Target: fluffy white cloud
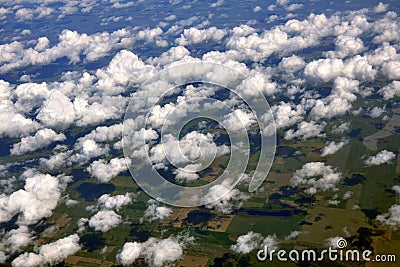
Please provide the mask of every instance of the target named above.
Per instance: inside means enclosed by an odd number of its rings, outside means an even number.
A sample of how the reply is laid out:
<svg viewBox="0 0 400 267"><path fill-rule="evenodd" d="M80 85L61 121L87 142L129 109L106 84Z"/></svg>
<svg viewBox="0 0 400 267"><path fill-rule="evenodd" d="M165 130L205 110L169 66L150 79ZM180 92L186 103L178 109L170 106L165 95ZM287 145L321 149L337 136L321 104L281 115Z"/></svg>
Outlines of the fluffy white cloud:
<svg viewBox="0 0 400 267"><path fill-rule="evenodd" d="M97 204L101 209L106 210L112 210L114 209L118 211L121 207L129 204L132 203L133 194L131 193L127 193L124 195L120 195L110 196L109 194L105 194L99 197Z"/></svg>
<svg viewBox="0 0 400 267"><path fill-rule="evenodd" d="M95 177L101 182L105 183L109 182L112 178L116 177L118 174L127 170L130 163L130 159L128 158L113 158L115 159L111 159L109 163L108 163L104 160L101 159L93 162L87 169L87 170L91 175Z"/></svg>
<svg viewBox="0 0 400 267"><path fill-rule="evenodd" d="M180 38L176 39L175 42L179 45L184 46L190 44L196 44L211 40L212 41L216 42L220 42L223 38L223 37L227 35L227 31L222 29L219 29L215 27L211 27L206 29L199 29L192 27L193 28L185 29L183 33Z"/></svg>
<svg viewBox="0 0 400 267"><path fill-rule="evenodd" d="M71 156L71 160L72 162L76 162L82 164L88 161L89 159L97 157L104 155L107 155L109 151L109 147L107 145L103 147L97 144L94 140L89 139L84 141L83 141L81 146L79 149L79 153Z"/></svg>
<svg viewBox="0 0 400 267"><path fill-rule="evenodd" d="M278 243L275 235L268 235L268 236L264 238L261 234L250 231L246 234L238 237L236 244L235 244L231 246L231 250L232 250L238 253L247 254L249 253L255 249L263 249L265 246L268 247L268 253L272 250L276 250L278 247Z"/></svg>
<svg viewBox="0 0 400 267"><path fill-rule="evenodd" d="M315 60L307 64L304 70L304 74L306 78L309 82L330 82L338 77L343 76L351 79L355 79L363 81L371 81L376 77L377 71L368 63L367 58L363 57L359 55L357 55L345 61L340 59L336 58L321 59Z"/></svg>
<svg viewBox="0 0 400 267"><path fill-rule="evenodd" d="M349 130L350 128L350 122L345 122L337 126L335 125L332 129L332 133L341 134Z"/></svg>
<svg viewBox="0 0 400 267"><path fill-rule="evenodd" d="M379 93L384 96L382 97L386 100L393 98L396 96L400 96L400 81L394 81L392 82L386 86L380 89L379 92Z"/></svg>
<svg viewBox="0 0 400 267"><path fill-rule="evenodd" d="M382 108L378 107L373 107L373 108L369 110L368 115L372 118L377 118L381 116L385 111L385 107Z"/></svg>
<svg viewBox="0 0 400 267"><path fill-rule="evenodd" d="M106 94L113 95L119 94L126 91L129 86L139 85L149 78L154 74L154 67L150 65L146 65L137 55L129 51L123 50L116 54L113 58L107 67L108 68L97 70L96 75L98 78L97 87L101 90Z"/></svg>
<svg viewBox="0 0 400 267"><path fill-rule="evenodd" d="M172 209L164 206L159 206L156 200L149 200L148 203L148 207L145 212L144 217L144 219L150 221L150 222L156 220L162 220L172 215Z"/></svg>
<svg viewBox="0 0 400 267"><path fill-rule="evenodd" d="M123 245L122 250L118 253L117 258L118 262L125 266L132 265L135 261L140 255L143 249L143 244L136 242L128 242Z"/></svg>
<svg viewBox="0 0 400 267"><path fill-rule="evenodd" d="M310 113L313 119L330 118L335 117L347 113L352 107L352 105L347 100L340 97L336 97L334 98L328 98L323 100L319 99L315 101L315 105L312 109Z"/></svg>
<svg viewBox="0 0 400 267"><path fill-rule="evenodd" d="M339 35L341 36L338 36L335 42L336 47L334 51L327 52L328 57L336 58L334 57L343 58L354 55L358 54L364 50L364 46L363 42L360 38L351 36L343 35Z"/></svg>
<svg viewBox="0 0 400 267"><path fill-rule="evenodd" d="M229 153L229 147L224 145L218 146L214 143L212 134L203 134L195 131L191 131L178 141L173 135L166 135L163 137L165 141L162 143L155 146L150 150L151 160L155 163L163 163L167 159L176 164L190 164L188 159L192 161L199 159L200 155L205 160L210 159L214 159L215 156L220 156ZM176 149L178 147L181 149Z"/></svg>
<svg viewBox="0 0 400 267"><path fill-rule="evenodd" d="M64 141L66 138L64 134L58 134L54 131L46 128L47 129L42 129L36 132L34 136L23 137L19 143L14 144L10 151L11 155L22 155L26 153L34 151L38 149L47 147L54 142L60 141Z"/></svg>
<svg viewBox="0 0 400 267"><path fill-rule="evenodd" d="M301 233L301 231L292 231L289 235L285 236L285 240L289 240L296 239Z"/></svg>
<svg viewBox="0 0 400 267"><path fill-rule="evenodd" d="M148 59L146 62L148 62L155 66L159 65L164 66L181 60L190 55L190 51L188 50L183 46L177 46L171 48L167 51L161 54L160 56L153 58Z"/></svg>
<svg viewBox="0 0 400 267"><path fill-rule="evenodd" d="M225 179L222 183L212 186L207 193L203 198L203 202L208 202L214 200L216 200L206 205L207 208L213 208L218 211L222 213L227 214L231 212L233 208L240 208L245 200L249 199L249 196L243 193L235 188L230 191L230 186L233 181L230 179Z"/></svg>
<svg viewBox="0 0 400 267"><path fill-rule="evenodd" d="M302 120L305 113L305 111L302 105L299 105L295 106L292 104L281 101L279 105L276 105L271 107L271 111L273 115L277 129L289 127Z"/></svg>
<svg viewBox="0 0 400 267"><path fill-rule="evenodd" d="M55 45L45 49L43 45L36 46L37 50L31 47L26 48L25 49L21 43L15 42L7 45L12 48L2 62L8 62L0 67L0 73L8 72L16 68L19 68L31 65L45 65L64 57L68 58L71 63L76 63L80 61L80 56L84 54L86 61L95 61L107 55L111 50L121 48L130 47L136 39L140 39L141 35L135 36L130 30L124 29L117 30L111 33L105 32L96 33L92 35L80 34L78 32L65 29L58 37L60 41ZM37 43L43 42L42 39L38 38ZM25 11L24 11L25 15L30 13Z"/></svg>
<svg viewBox="0 0 400 267"><path fill-rule="evenodd" d="M400 205L398 204L394 204L389 208L388 213L387 213L380 215L377 216L376 219L389 226L396 228L399 226L400 226ZM392 187L392 190L396 192L398 194L400 194L400 186L396 185Z"/></svg>
<svg viewBox="0 0 400 267"><path fill-rule="evenodd" d="M20 225L30 225L36 223L43 218L50 217L60 198L62 191L66 188L66 183L70 181L72 177L62 176L55 177L48 174L35 173L27 170L24 175L27 176L24 188L17 191L8 196L4 194L0 194L0 222L7 222L14 216L19 214L17 222Z"/></svg>
<svg viewBox="0 0 400 267"><path fill-rule="evenodd" d="M249 112L241 110L242 109L235 109L234 111L225 116L225 118L222 123L226 128L227 130L238 131L242 129L248 129L252 124L256 123L256 119L255 119L253 114Z"/></svg>
<svg viewBox="0 0 400 267"><path fill-rule="evenodd" d="M183 248L189 244L193 242L194 238L187 236L178 236L176 237L172 236L168 238L160 240L155 238L149 238L146 242L142 243L134 242L129 242L125 243L122 249L118 254L116 258L121 264L125 266L132 265L139 256L143 255L148 265L157 267L160 266L168 266L172 264L181 258L183 253Z"/></svg>
<svg viewBox="0 0 400 267"><path fill-rule="evenodd" d="M58 168L62 166L68 162L68 160L72 153L72 151L64 151L66 152L62 152L56 153L48 158L49 159L44 158L40 158L39 162L41 167L45 169L53 170Z"/></svg>
<svg viewBox="0 0 400 267"><path fill-rule="evenodd" d="M340 181L342 177L342 173L337 173L331 166L327 166L322 162L312 162L304 164L301 169L296 171L291 179L292 185L297 186L302 185L306 185L311 186L305 191L311 194L315 194L319 190L327 191L328 190L335 190L337 185Z"/></svg>
<svg viewBox="0 0 400 267"><path fill-rule="evenodd" d="M47 84L43 82L39 84L35 83L26 83L18 85L13 92L17 99L15 106L18 111L25 113L31 112L32 110L41 106L44 100L48 99L51 93L51 92L48 88Z"/></svg>
<svg viewBox="0 0 400 267"><path fill-rule="evenodd" d="M238 253L247 254L254 250L255 249L260 247L260 244L263 239L262 235L251 231L246 234L238 237L236 244L235 244L231 246L231 250L232 250Z"/></svg>
<svg viewBox="0 0 400 267"><path fill-rule="evenodd" d="M323 136L322 131L323 131L326 124L325 122L320 123L322 124L317 124L313 121L309 122L305 121L303 121L298 124L297 131L295 131L292 129L286 131L284 139L285 138L286 140L290 140L294 138L301 138L304 140L308 139L312 137L319 137Z"/></svg>
<svg viewBox="0 0 400 267"><path fill-rule="evenodd" d="M121 216L117 214L113 211L105 210L103 210L98 212L90 218L88 222L90 227L92 227L97 231L106 232L116 227L120 224L121 220Z"/></svg>
<svg viewBox="0 0 400 267"><path fill-rule="evenodd" d="M389 4L385 4L381 2L379 2L379 4L373 8L373 11L376 13L382 13L387 11L388 9Z"/></svg>
<svg viewBox="0 0 400 267"><path fill-rule="evenodd" d="M303 58L300 57L295 55L293 55L289 57L284 57L281 61L278 66L279 69L288 73L292 73L297 72L303 69L306 65L306 64Z"/></svg>
<svg viewBox="0 0 400 267"><path fill-rule="evenodd" d="M393 152L385 150L383 150L376 155L374 156L370 156L365 162L366 165L370 166L374 166L383 164L391 162L396 156Z"/></svg>
<svg viewBox="0 0 400 267"><path fill-rule="evenodd" d="M79 240L79 236L76 234L74 234L58 240L52 243L47 244L40 247L38 253L25 253L19 256L12 261L12 266L19 267L37 266L52 265L56 264L60 262L69 256L74 254L80 250Z"/></svg>
<svg viewBox="0 0 400 267"><path fill-rule="evenodd" d="M19 137L26 135L39 129L40 125L39 123L23 116L22 114L18 113L16 108L11 100L12 96L11 92L13 88L9 83L3 80L0 80L0 117L2 118L2 122L0 125L0 136Z"/></svg>
<svg viewBox="0 0 400 267"><path fill-rule="evenodd" d="M400 78L400 60L396 60L398 61L390 61L382 65L382 73L388 78L393 80L397 79L398 81Z"/></svg>
<svg viewBox="0 0 400 267"><path fill-rule="evenodd" d="M350 141L346 140L337 143L333 141L328 144L321 150L321 156L324 157L328 155L330 155L334 154L349 142Z"/></svg>
<svg viewBox="0 0 400 267"><path fill-rule="evenodd" d="M263 9L259 6L256 6L253 8L253 12L258 12L262 10Z"/></svg>
<svg viewBox="0 0 400 267"><path fill-rule="evenodd" d="M11 231L7 232L5 237L6 239L5 243L6 247L6 251L7 250L11 251L11 253L14 253L18 251L22 248L26 246L30 243L32 242L32 235L29 230L27 226L20 226L16 229L12 229Z"/></svg>
<svg viewBox="0 0 400 267"><path fill-rule="evenodd" d="M42 122L45 125L50 128L59 129L64 129L74 122L76 113L75 112L74 107L72 103L68 97L64 95L61 91L56 90L53 91L48 100L45 101L36 118Z"/></svg>

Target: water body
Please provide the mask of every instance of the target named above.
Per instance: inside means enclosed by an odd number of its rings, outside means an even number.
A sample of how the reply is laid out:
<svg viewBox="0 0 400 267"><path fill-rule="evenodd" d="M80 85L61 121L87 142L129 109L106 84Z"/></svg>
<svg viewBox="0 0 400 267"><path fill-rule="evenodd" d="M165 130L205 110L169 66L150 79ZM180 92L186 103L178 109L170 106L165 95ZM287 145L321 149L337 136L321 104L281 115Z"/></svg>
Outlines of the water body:
<svg viewBox="0 0 400 267"><path fill-rule="evenodd" d="M108 194L114 191L116 187L112 184L100 184L85 182L80 185L77 189L77 190L80 194L80 196L89 202L96 201L100 196L104 194Z"/></svg>

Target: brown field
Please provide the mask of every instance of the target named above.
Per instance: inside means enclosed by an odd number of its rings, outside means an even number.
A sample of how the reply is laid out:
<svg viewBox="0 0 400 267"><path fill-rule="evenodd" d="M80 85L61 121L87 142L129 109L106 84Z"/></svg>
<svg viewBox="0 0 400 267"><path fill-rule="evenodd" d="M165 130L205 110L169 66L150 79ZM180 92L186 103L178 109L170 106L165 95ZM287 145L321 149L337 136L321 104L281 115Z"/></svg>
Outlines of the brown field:
<svg viewBox="0 0 400 267"><path fill-rule="evenodd" d="M102 261L99 259L90 258L86 257L74 256L70 256L64 261L68 264L75 265L80 262L85 263L90 263L100 265Z"/></svg>
<svg viewBox="0 0 400 267"><path fill-rule="evenodd" d="M207 231L224 232L225 232L234 217L234 215L221 215L223 216L218 216L208 221L206 228Z"/></svg>
<svg viewBox="0 0 400 267"><path fill-rule="evenodd" d="M184 255L183 258L177 266L188 267L202 267L206 266L208 261L208 257L202 256L198 256Z"/></svg>
<svg viewBox="0 0 400 267"><path fill-rule="evenodd" d="M305 220L312 223L312 225L303 225L301 229L302 233L297 239L299 242L310 243L319 245L325 243L325 240L331 237L340 236L346 237L343 228L347 228L350 234L354 235L360 227L368 227L368 220L360 210L356 210L322 207L316 207L309 210ZM314 220L318 215L321 219L317 221Z"/></svg>

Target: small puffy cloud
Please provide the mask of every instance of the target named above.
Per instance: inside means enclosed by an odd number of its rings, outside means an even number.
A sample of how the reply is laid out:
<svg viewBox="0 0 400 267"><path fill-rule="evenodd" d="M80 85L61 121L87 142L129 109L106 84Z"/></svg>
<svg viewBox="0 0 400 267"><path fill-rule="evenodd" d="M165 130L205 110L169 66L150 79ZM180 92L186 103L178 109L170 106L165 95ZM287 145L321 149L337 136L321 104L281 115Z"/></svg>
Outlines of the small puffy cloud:
<svg viewBox="0 0 400 267"><path fill-rule="evenodd" d="M285 236L285 240L289 240L296 239L301 233L301 231L292 231L289 235Z"/></svg>
<svg viewBox="0 0 400 267"><path fill-rule="evenodd" d="M67 137L63 134L58 134L54 131L46 128L47 129L42 129L36 132L34 136L23 137L19 143L14 144L10 151L11 155L22 155L26 153L34 151L41 148L44 148L55 142L60 141L64 141Z"/></svg>
<svg viewBox="0 0 400 267"><path fill-rule="evenodd" d="M222 213L227 214L231 212L233 208L240 208L245 200L249 199L249 196L243 193L235 188L229 191L232 180L230 179L225 179L222 183L212 186L207 193L203 198L203 202L208 202L214 200L214 201L206 205L207 208L213 208L218 211Z"/></svg>
<svg viewBox="0 0 400 267"><path fill-rule="evenodd" d="M225 126L227 130L238 131L242 129L248 129L252 124L256 123L256 121L253 114L249 112L244 111L240 109L235 109L234 111L225 116L225 118L222 123Z"/></svg>
<svg viewBox="0 0 400 267"><path fill-rule="evenodd" d="M12 261L12 266L19 267L54 265L61 262L69 256L74 254L80 250L79 240L79 236L76 234L74 234L58 240L52 243L47 244L40 247L38 253L27 252L19 256Z"/></svg>
<svg viewBox="0 0 400 267"><path fill-rule="evenodd" d="M346 140L344 141L338 142L338 143L333 141L328 144L321 150L321 156L324 157L328 155L330 155L334 154L338 151L350 141Z"/></svg>
<svg viewBox="0 0 400 267"><path fill-rule="evenodd" d="M259 6L257 6L253 8L253 12L258 12L262 10L263 9Z"/></svg>
<svg viewBox="0 0 400 267"><path fill-rule="evenodd" d="M0 136L19 137L24 136L32 132L37 131L40 127L39 123L31 119L25 117L19 113L11 100L12 96L11 92L13 88L9 83L4 81L5 80L0 80L0 117L2 118L2 122L0 125Z"/></svg>
<svg viewBox="0 0 400 267"><path fill-rule="evenodd" d="M224 0L217 0L217 1L211 4L210 7L214 8L220 6L224 3Z"/></svg>
<svg viewBox="0 0 400 267"><path fill-rule="evenodd" d="M206 41L210 41L219 42L227 35L227 31L222 29L219 29L215 27L211 27L206 29L199 29L192 27L193 28L185 29L183 33L180 38L176 39L175 42L179 45L184 46L190 44L196 44L201 43Z"/></svg>
<svg viewBox="0 0 400 267"><path fill-rule="evenodd" d="M113 211L105 210L103 210L98 212L90 218L88 222L90 227L94 228L94 230L104 232L106 232L116 227L120 224L121 220L121 216L117 214Z"/></svg>
<svg viewBox="0 0 400 267"><path fill-rule="evenodd" d="M14 192L8 196L4 194L0 194L0 222L8 222L13 216L18 215L17 225L31 225L44 218L50 217L57 204L60 199L61 193L66 188L66 183L70 181L71 177L63 176L54 177L48 174L35 173L31 171L27 171L22 175L26 176L25 184L24 188Z"/></svg>
<svg viewBox="0 0 400 267"><path fill-rule="evenodd" d="M351 110L352 106L346 99L339 97L335 97L333 98L319 99L315 101L315 105L312 109L310 113L313 119L330 118L328 119L345 114L349 111Z"/></svg>
<svg viewBox="0 0 400 267"><path fill-rule="evenodd" d="M380 89L379 92L382 96L383 95L384 100L387 100L395 97L396 96L400 96L400 81L394 81L392 82L386 86Z"/></svg>
<svg viewBox="0 0 400 267"><path fill-rule="evenodd" d="M389 208L388 213L387 213L380 215L379 215L375 218L380 221L384 224L390 226L394 228L398 228L396 227L400 226L400 205L398 204L394 204ZM392 187L392 190L396 192L398 194L400 194L400 186L396 185Z"/></svg>
<svg viewBox="0 0 400 267"><path fill-rule="evenodd" d="M291 1L289 0L277 0L276 3L278 5L286 5Z"/></svg>
<svg viewBox="0 0 400 267"><path fill-rule="evenodd" d="M268 236L264 238L261 234L250 231L246 234L238 237L236 244L235 244L231 246L231 250L235 251L235 252L243 254L247 254L254 250L254 249L268 247L268 253L272 250L276 250L278 247L278 243L275 235L268 235Z"/></svg>
<svg viewBox="0 0 400 267"><path fill-rule="evenodd" d="M341 76L346 77L351 79L355 79L365 81L371 81L376 77L377 71L368 63L367 59L359 55L357 55L345 61L341 60L343 59L333 58L321 59L315 60L307 64L304 70L304 74L306 78L309 82L319 83L323 82L326 83L331 81Z"/></svg>
<svg viewBox="0 0 400 267"><path fill-rule="evenodd" d="M399 80L400 78L400 60L395 60L397 61L390 61L383 64L381 72L388 78L392 80Z"/></svg>
<svg viewBox="0 0 400 267"><path fill-rule="evenodd" d="M49 159L44 158L40 158L39 162L41 167L45 169L52 170L54 170L62 166L68 162L68 160L72 153L72 151L67 151L65 152L60 152L53 155L48 158Z"/></svg>
<svg viewBox="0 0 400 267"><path fill-rule="evenodd" d="M247 36L256 32L256 29L253 28L245 24L241 24L240 26L234 27L231 31L232 35L239 36Z"/></svg>
<svg viewBox="0 0 400 267"><path fill-rule="evenodd" d="M64 129L74 122L76 114L72 103L68 97L64 95L61 91L57 90L53 91L48 100L45 101L36 118L40 121L47 127L57 129Z"/></svg>
<svg viewBox="0 0 400 267"><path fill-rule="evenodd" d="M101 209L106 210L114 210L114 209L118 211L121 207L129 204L132 203L132 199L133 195L132 193L127 193L124 195L120 195L110 196L109 194L105 194L99 197L97 204Z"/></svg>
<svg viewBox="0 0 400 267"><path fill-rule="evenodd" d="M32 240L32 236L27 226L20 226L19 228L10 230L11 231L7 232L5 237L6 239L5 244L7 249L8 246L11 253L13 253L18 251L22 248L28 245Z"/></svg>
<svg viewBox="0 0 400 267"><path fill-rule="evenodd" d="M286 72L287 73L292 73L297 72L303 69L306 65L305 61L301 57L294 55L293 55L289 57L284 57L281 61L278 66L279 69Z"/></svg>
<svg viewBox="0 0 400 267"><path fill-rule="evenodd" d="M332 131L332 133L341 134L347 131L349 131L351 122L345 122L337 126L333 126Z"/></svg>
<svg viewBox="0 0 400 267"><path fill-rule="evenodd" d="M400 205L398 204L394 204L389 208L388 213L382 214L383 215L378 215L376 219L389 226L396 227L400 226Z"/></svg>
<svg viewBox="0 0 400 267"><path fill-rule="evenodd" d="M304 70L304 74L307 79L310 80L321 80L324 82L328 82L334 79L335 78L340 76L344 67L343 61L339 59L318 59L307 64Z"/></svg>
<svg viewBox="0 0 400 267"><path fill-rule="evenodd" d="M117 261L120 263L124 266L128 266L132 265L142 252L143 248L143 244L142 243L134 242L128 242L123 245L122 250L118 253L117 257Z"/></svg>
<svg viewBox="0 0 400 267"><path fill-rule="evenodd" d="M96 75L98 78L97 86L100 90L106 94L110 95L114 95L119 94L126 91L129 86L139 85L149 78L154 74L154 67L150 65L146 65L137 55L131 52L126 50L122 50L113 57L107 68L97 70Z"/></svg>
<svg viewBox="0 0 400 267"><path fill-rule="evenodd" d="M91 164L87 169L87 170L93 177L97 178L100 182L105 183L109 182L112 178L116 177L118 174L127 170L128 170L128 166L130 163L130 159L128 158L113 158L115 159L111 159L109 163L102 159L92 162Z"/></svg>
<svg viewBox="0 0 400 267"><path fill-rule="evenodd" d="M343 58L355 55L363 51L364 50L364 46L363 42L360 38L351 36L343 35L339 35L341 36L338 36L335 42L336 47L334 51L327 52L328 57L336 58L334 57Z"/></svg>
<svg viewBox="0 0 400 267"><path fill-rule="evenodd" d="M148 59L146 62L148 62L154 65L159 65L164 66L181 60L190 55L190 51L188 50L183 46L177 46L171 48L157 57Z"/></svg>
<svg viewBox="0 0 400 267"><path fill-rule="evenodd" d="M381 116L385 111L385 107L382 108L378 107L373 107L373 108L369 110L368 115L372 118L377 118Z"/></svg>
<svg viewBox="0 0 400 267"><path fill-rule="evenodd" d="M285 11L292 12L299 9L303 7L303 4L299 4L295 3L296 4L291 4L285 8L287 10Z"/></svg>
<svg viewBox="0 0 400 267"><path fill-rule="evenodd" d="M311 186L305 191L311 194L315 194L319 190L325 191L330 190L336 190L336 186L340 181L342 177L342 173L336 173L332 166L327 166L322 162L311 162L305 164L301 169L296 171L291 179L291 184L295 186L304 185Z"/></svg>
<svg viewBox="0 0 400 267"><path fill-rule="evenodd" d="M232 250L238 253L247 254L254 250L254 249L259 248L260 244L263 239L262 235L258 233L255 233L251 231L244 235L238 237L238 238L235 244L231 246L231 250Z"/></svg>
<svg viewBox="0 0 400 267"><path fill-rule="evenodd" d="M48 99L51 94L47 84L43 82L42 84L34 83L26 83L18 85L13 92L17 99L15 106L18 111L25 113L31 112L34 109L40 107L46 99Z"/></svg>
<svg viewBox="0 0 400 267"><path fill-rule="evenodd" d="M196 131L192 131L179 140L177 140L173 135L164 135L164 142L153 147L150 151L151 156L150 157L154 163L163 163L167 159L168 159L175 164L187 164L189 159L189 161L197 160L201 156L204 160L227 154L230 150L226 145L218 146L214 143L212 134L203 134ZM181 149L176 149L178 147Z"/></svg>
<svg viewBox="0 0 400 267"><path fill-rule="evenodd" d="M107 145L103 147L96 143L94 140L89 139L82 142L79 153L71 156L71 161L73 162L77 162L82 164L88 161L89 159L97 157L104 155L107 155L109 151L109 147Z"/></svg>
<svg viewBox="0 0 400 267"><path fill-rule="evenodd" d="M381 2L379 2L379 4L373 8L373 11L376 13L382 13L387 11L388 9L389 4L385 4Z"/></svg>
<svg viewBox="0 0 400 267"><path fill-rule="evenodd" d="M374 156L370 156L365 162L366 165L371 166L375 166L391 162L396 156L393 152L385 150L383 150L376 155Z"/></svg>
<svg viewBox="0 0 400 267"><path fill-rule="evenodd" d="M77 144L74 146L81 146L84 141L88 140L92 140L96 142L101 142L112 141L117 138L122 136L122 127L123 129L122 123L118 123L120 124L116 124L109 126L100 126L93 130L88 134L82 137L77 140Z"/></svg>
<svg viewBox="0 0 400 267"><path fill-rule="evenodd" d="M153 200L149 200L148 203L148 207L145 212L144 217L144 219L150 221L150 222L156 220L162 220L172 215L172 209L167 207L161 206L158 205L157 201Z"/></svg>
<svg viewBox="0 0 400 267"><path fill-rule="evenodd" d="M187 236L170 236L169 238L160 240L155 238L151 238L146 241L142 243L136 242L129 242L125 243L121 251L116 256L118 262L124 266L128 266L132 265L139 256L144 256L146 263L150 266L160 267L163 266L169 266L180 259L183 254L183 248L189 244L193 242L194 238Z"/></svg>
<svg viewBox="0 0 400 267"><path fill-rule="evenodd" d="M275 105L271 107L271 111L273 115L275 123L275 125L278 129L283 128L289 127L297 123L298 122L302 121L305 111L302 105L299 105L295 106L292 104L281 101L279 105Z"/></svg>
<svg viewBox="0 0 400 267"><path fill-rule="evenodd" d="M295 131L292 129L286 131L284 139L285 138L286 140L290 140L294 138L300 138L304 140L306 140L312 137L318 137L323 136L322 131L324 130L326 123L324 122L320 123L322 124L317 124L313 121L309 122L305 121L303 121L298 124L297 130Z"/></svg>

